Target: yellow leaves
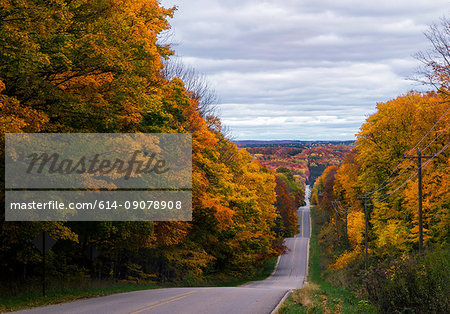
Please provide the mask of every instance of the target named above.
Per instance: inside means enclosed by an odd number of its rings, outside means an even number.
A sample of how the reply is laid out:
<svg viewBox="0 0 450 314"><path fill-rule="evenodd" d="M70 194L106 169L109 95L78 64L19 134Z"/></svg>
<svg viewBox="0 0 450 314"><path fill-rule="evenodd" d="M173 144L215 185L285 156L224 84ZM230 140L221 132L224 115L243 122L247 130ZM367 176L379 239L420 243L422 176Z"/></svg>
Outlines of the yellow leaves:
<svg viewBox="0 0 450 314"><path fill-rule="evenodd" d="M393 247L405 250L406 248L405 244L406 244L408 238L409 232L408 228L405 226L403 222L397 219L391 219L383 223L378 221L375 226L376 228L375 233L377 237L376 241L377 247L384 247L388 248Z"/></svg>
<svg viewBox="0 0 450 314"><path fill-rule="evenodd" d="M335 197L339 197L345 200L346 205L352 209L357 209L360 207L359 203L357 199L358 193L358 180L359 166L356 160L357 154L356 150L351 150L346 156L344 161L337 171L335 177L335 183L333 188Z"/></svg>
<svg viewBox="0 0 450 314"><path fill-rule="evenodd" d="M352 251L347 251L338 257L334 263L329 266L330 269L341 269L347 266L349 262L350 262L358 258L358 257L361 253L361 251L359 250L354 250Z"/></svg>
<svg viewBox="0 0 450 314"><path fill-rule="evenodd" d="M46 228L51 236L56 240L70 240L79 243L78 235L74 232L68 227L62 224L60 224L46 223Z"/></svg>
<svg viewBox="0 0 450 314"><path fill-rule="evenodd" d="M48 117L43 113L33 109L22 106L16 98L1 94L5 89L5 85L1 79L0 81L0 134L11 133L34 132L40 131L42 126L48 122Z"/></svg>
<svg viewBox="0 0 450 314"><path fill-rule="evenodd" d="M365 224L365 220L364 213L355 211L349 213L347 218L348 222L347 228L348 238L352 249L358 249L362 243L364 239Z"/></svg>
<svg viewBox="0 0 450 314"><path fill-rule="evenodd" d="M391 279L389 280L394 280L398 272L398 266L396 265L391 265L391 267L387 268L385 272L386 278Z"/></svg>
<svg viewBox="0 0 450 314"><path fill-rule="evenodd" d="M209 263L214 260L214 257L202 250L196 247L188 247L184 246L176 249L175 248L171 248L163 252L165 258L180 272L181 272L183 276L193 276L195 277L190 279L200 278L203 272L203 269L207 267Z"/></svg>
<svg viewBox="0 0 450 314"><path fill-rule="evenodd" d="M426 156L437 152L450 140L449 129L444 129L450 124L450 114L443 115L448 109L448 103L443 95L432 92L422 94L412 92L387 102L378 104L376 113L368 118L358 135L356 161L360 168L356 175L351 173L351 168L344 163L339 170L336 176L338 184L335 188L335 193L343 197L347 203L353 206L356 204L356 196L349 192L357 190L364 193L375 189L383 182L387 186L371 196L379 196L372 200L373 205L371 220L376 238L375 242L377 247L395 247L403 250L407 250L417 245L418 229L418 182L416 177L403 186L399 186L418 170L416 161L403 160L403 154L408 152L420 141L419 147ZM446 241L449 225L448 200L450 199L448 177L450 162L447 151L438 156L423 171L423 208L424 240L431 239L441 243ZM392 177L384 181L393 170L397 170ZM392 196L385 198L390 192L396 192Z"/></svg>
<svg viewBox="0 0 450 314"><path fill-rule="evenodd" d="M61 2L51 5L44 2L1 2L11 6L18 16L7 16L12 20L0 26L2 41L7 43L0 52L2 67L1 77L7 77L9 81L0 81L0 134L8 132L162 132L169 133L192 132L193 190L194 222L159 222L155 223L121 222L98 223L90 230L74 224L81 239L97 246L105 255L118 260L120 254L134 253L123 258L135 258L148 266L148 251L167 259L157 265L166 273L172 273L174 265L179 268L176 272L180 273L186 269L197 277L212 260L221 258L220 265L232 264L243 269L272 255L271 246L275 236L271 230L275 219L275 177L243 150L239 149L221 133L220 119L213 117L204 118L199 110L198 102L179 79L167 80L162 77L162 60L172 53L169 47L157 45L157 35L170 27L167 18L172 16L175 9L164 9L158 0L113 0L109 1L77 1L70 3ZM78 235L62 224L48 224L50 234L57 239L79 241ZM25 235L22 230L12 228L11 242L20 234L30 238L42 225L32 225L34 229ZM126 267L143 276L141 266L132 262ZM13 18L25 18L24 23L12 22ZM141 248L149 249L141 255Z"/></svg>

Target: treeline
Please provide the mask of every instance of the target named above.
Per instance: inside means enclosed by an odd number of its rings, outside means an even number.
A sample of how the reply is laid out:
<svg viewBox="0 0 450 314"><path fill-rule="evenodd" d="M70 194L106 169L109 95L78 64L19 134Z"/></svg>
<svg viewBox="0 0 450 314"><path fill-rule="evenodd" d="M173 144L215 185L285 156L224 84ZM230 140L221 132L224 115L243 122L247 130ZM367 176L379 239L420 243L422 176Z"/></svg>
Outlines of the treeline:
<svg viewBox="0 0 450 314"><path fill-rule="evenodd" d="M187 83L164 72L164 63L169 63L173 50L157 38L170 28L167 20L174 14L174 9L164 9L157 0L123 1L6 1L0 5L0 109L1 155L4 159L4 134L10 132L62 132L117 133L122 132L165 133L192 133L193 167L193 222L4 222L4 207L0 223L0 277L2 286L41 275L42 258L31 241L42 230L46 230L57 242L47 256L48 275L68 281L72 278L122 279L132 282L151 280L162 282L175 281L194 284L215 276L241 277L255 275L266 261L284 250L281 237L293 234L293 214L282 206L299 196L298 191L293 191L288 171L281 178L253 160L249 153L239 149L225 136L219 119L208 110L204 92L187 87ZM94 247L101 253L93 263L85 257L85 252ZM4 181L0 197L4 200ZM0 165L3 176L5 171L3 161ZM278 199L275 190L280 191Z"/></svg>
<svg viewBox="0 0 450 314"><path fill-rule="evenodd" d="M276 206L280 214L276 221L276 227L277 233L281 234L285 237L293 237L299 232L297 224L298 219L297 212L298 207L304 205L305 192L302 185L297 181L289 168L281 167L276 170L276 185L275 189L277 197L276 198Z"/></svg>
<svg viewBox="0 0 450 314"><path fill-rule="evenodd" d="M362 297L368 298L382 313L446 313L450 312L450 224L450 104L449 81L450 65L449 61L450 21L444 17L439 25L432 25L425 35L432 45L430 49L416 55L423 65L416 80L437 87L437 92L418 93L412 92L377 106L377 112L367 118L357 135L356 147L348 154L341 165L328 167L316 182L312 192L312 204L318 204L315 208L321 228L319 241L326 256L327 278L336 284L350 287ZM422 186L422 220L419 215L419 186ZM419 181L419 155L421 167L422 185ZM419 245L423 231L423 250Z"/></svg>
<svg viewBox="0 0 450 314"><path fill-rule="evenodd" d="M354 147L353 142L349 141L346 144L330 142L321 142L305 143L289 144L289 146L281 144L274 146L276 144L259 146L255 145L241 145L259 161L270 169L287 168L292 171L297 180L301 182L301 185L308 184L312 185L318 176L330 165L338 165L343 162L344 156Z"/></svg>
<svg viewBox="0 0 450 314"><path fill-rule="evenodd" d="M357 135L356 147L346 157L342 165L328 167L316 182L312 192L312 203L318 204L316 208L321 221L320 244L327 255L328 279L336 283L353 289L371 301L383 313L405 312L418 313L448 313L450 309L449 269L450 265L450 175L450 110L447 90L442 88L439 92L417 93L412 92L377 106L377 112L368 118ZM419 148L422 155L423 197L423 241L425 249L423 255L419 251L418 176L417 159L404 158L405 154L410 157L418 154ZM366 196L368 253L367 270L365 259L365 223L364 200Z"/></svg>

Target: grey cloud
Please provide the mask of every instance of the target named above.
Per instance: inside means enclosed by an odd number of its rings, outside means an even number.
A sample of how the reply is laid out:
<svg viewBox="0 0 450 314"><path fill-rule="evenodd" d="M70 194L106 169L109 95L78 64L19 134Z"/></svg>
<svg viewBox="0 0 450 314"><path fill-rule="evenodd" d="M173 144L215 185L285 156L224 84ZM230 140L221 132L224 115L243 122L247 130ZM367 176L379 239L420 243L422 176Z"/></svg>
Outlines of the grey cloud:
<svg viewBox="0 0 450 314"><path fill-rule="evenodd" d="M163 0L165 7L176 5L180 8L172 21L176 52L188 63L206 75L222 101L219 105L224 123L230 125L234 135L240 139L303 139L320 138L352 139L367 115L374 112L376 103L385 101L420 87L404 78L411 76L418 64L410 55L428 46L423 33L428 25L448 13L448 0L425 1L419 0L372 0L368 1L350 0L272 0L268 1L244 0L221 1L215 0ZM334 120L319 119L325 116L335 116Z"/></svg>

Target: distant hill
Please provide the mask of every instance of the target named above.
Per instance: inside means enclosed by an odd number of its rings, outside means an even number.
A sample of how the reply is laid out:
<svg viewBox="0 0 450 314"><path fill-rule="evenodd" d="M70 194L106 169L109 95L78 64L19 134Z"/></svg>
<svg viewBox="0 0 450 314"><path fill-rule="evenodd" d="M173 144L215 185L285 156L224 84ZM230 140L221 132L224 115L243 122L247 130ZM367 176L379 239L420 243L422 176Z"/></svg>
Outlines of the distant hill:
<svg viewBox="0 0 450 314"><path fill-rule="evenodd" d="M236 145L241 146L282 146L280 147L289 146L305 146L307 145L314 146L318 145L323 146L328 144L333 145L351 145L356 142L352 140L341 141L337 140L332 140L328 141L320 140L307 141L297 140L237 140L233 141Z"/></svg>
<svg viewBox="0 0 450 314"><path fill-rule="evenodd" d="M235 141L235 144L242 148L244 148L255 158L262 164L270 169L274 170L281 167L286 167L290 169L296 179L305 184L314 184L315 181L328 166L341 164L345 156L355 145L355 141L316 141L282 140L263 141L261 140L244 140L242 141Z"/></svg>

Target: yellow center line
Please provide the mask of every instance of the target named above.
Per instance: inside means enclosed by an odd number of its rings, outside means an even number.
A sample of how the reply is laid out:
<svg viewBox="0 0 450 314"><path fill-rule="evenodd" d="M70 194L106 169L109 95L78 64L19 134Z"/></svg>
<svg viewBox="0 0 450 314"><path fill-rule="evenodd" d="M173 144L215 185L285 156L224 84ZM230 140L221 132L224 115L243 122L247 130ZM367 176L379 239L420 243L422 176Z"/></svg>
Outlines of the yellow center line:
<svg viewBox="0 0 450 314"><path fill-rule="evenodd" d="M304 237L304 212L306 211L302 210L302 214L301 225L301 237Z"/></svg>
<svg viewBox="0 0 450 314"><path fill-rule="evenodd" d="M293 238L294 242L294 246L292 251L292 255L291 264L290 272L289 276L291 276L294 264L295 256L296 242L297 244L296 238Z"/></svg>
<svg viewBox="0 0 450 314"><path fill-rule="evenodd" d="M136 311L132 312L129 313L131 314L135 314L152 309L159 306L167 304L171 302L179 300L189 296L197 292L198 291L191 291L185 293L168 298L150 303L150 304Z"/></svg>

